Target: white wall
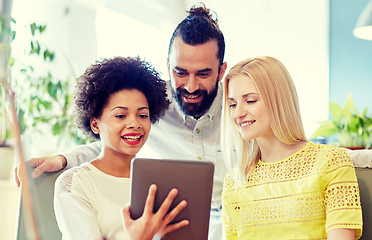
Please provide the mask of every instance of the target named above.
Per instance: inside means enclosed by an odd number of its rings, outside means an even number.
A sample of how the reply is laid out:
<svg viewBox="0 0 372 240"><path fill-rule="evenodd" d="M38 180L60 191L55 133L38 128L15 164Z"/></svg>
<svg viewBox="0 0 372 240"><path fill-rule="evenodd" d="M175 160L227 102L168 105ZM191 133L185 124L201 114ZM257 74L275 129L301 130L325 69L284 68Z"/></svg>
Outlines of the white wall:
<svg viewBox="0 0 372 240"><path fill-rule="evenodd" d="M232 0L228 2L224 0L203 0L206 6L217 13L221 29L224 34L226 42L226 60L229 68L239 61L249 57L264 55L271 55L282 61L288 68L296 85L300 101L300 105L306 134L309 138L318 126L317 121L328 119L329 65L328 49L329 21L329 1L317 0L312 1L304 0ZM127 20L123 19L120 24L127 35L123 37L110 28L106 29L120 39L124 45L125 37L131 46L130 52L119 44L110 44L108 48L117 49L117 53L133 55L133 51L147 57L163 74L164 78L168 78L165 62L169 40L176 24L186 16L185 11L200 0L173 1L169 0L162 0L150 1L155 11L143 7L144 0L128 1L127 10L118 10L124 1L112 0L104 4L109 9L127 14ZM138 14L138 18L133 12L145 12L150 20L144 22L148 30L136 29L132 25L133 19L139 21L143 20L143 14ZM150 48L154 49L152 53L145 53ZM155 21L156 17L163 21ZM104 51L99 51L102 56ZM107 53L113 54L107 49Z"/></svg>
<svg viewBox="0 0 372 240"><path fill-rule="evenodd" d="M140 0L98 0L94 1L82 0L14 0L13 8L16 19L22 16L22 21L27 22L35 21L39 23L46 23L48 27L46 37L56 51L58 65L55 70L55 74L63 76L71 70L78 76L92 63L99 57L107 57L117 55L128 56L139 55L152 62L157 69L163 73L163 77L167 78L166 62L169 40L176 24L186 16L185 10L198 1L192 0L154 0L150 1ZM226 45L226 60L229 68L239 61L249 57L261 55L271 55L282 61L288 68L295 82L298 91L303 119L307 136L310 137L318 125L316 121L328 119L328 28L329 10L328 1L320 0L232 0L228 2L224 0L204 0L205 5L218 13L220 26L225 35ZM95 15L103 12L109 12L109 16Z"/></svg>
<svg viewBox="0 0 372 240"><path fill-rule="evenodd" d="M31 1L23 0L13 0L13 16L16 20L17 34L13 47L13 51L21 51L26 48L20 44L28 43L26 37L28 34L24 28L27 25L33 22L40 24L47 24L46 32L42 36L41 41L47 45L52 50L56 53L54 74L62 78L70 75L71 71L78 74L94 61L97 55L97 50L95 26L95 8L81 3L77 1L69 0L35 0Z"/></svg>
<svg viewBox="0 0 372 240"><path fill-rule="evenodd" d="M328 1L320 0L244 0L232 0L228 2L223 0L203 0L206 6L217 12L221 29L224 33L226 44L226 60L229 68L239 61L250 57L268 55L275 57L282 61L288 69L296 85L300 101L301 111L307 137L310 137L318 126L317 121L328 119L329 66L328 30L329 22L329 10ZM200 1L187 1L188 7Z"/></svg>

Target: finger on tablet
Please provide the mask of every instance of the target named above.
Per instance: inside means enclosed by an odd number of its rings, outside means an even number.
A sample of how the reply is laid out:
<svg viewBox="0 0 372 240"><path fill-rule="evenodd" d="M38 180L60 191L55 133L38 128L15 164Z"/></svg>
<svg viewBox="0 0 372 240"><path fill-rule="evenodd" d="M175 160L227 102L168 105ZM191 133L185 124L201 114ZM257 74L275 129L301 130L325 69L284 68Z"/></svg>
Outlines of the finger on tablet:
<svg viewBox="0 0 372 240"><path fill-rule="evenodd" d="M186 226L189 225L189 221L187 220L184 220L180 221L180 222L169 225L167 227L164 232L164 235L170 232L172 232L176 230Z"/></svg>
<svg viewBox="0 0 372 240"><path fill-rule="evenodd" d="M151 184L149 188L148 195L146 199L145 207L144 210L144 214L152 214L153 212L155 197L156 192L157 190L157 186L155 184Z"/></svg>
<svg viewBox="0 0 372 240"><path fill-rule="evenodd" d="M168 213L164 219L165 220L167 221L167 224L171 222L187 205L187 201L186 200L182 200L173 210Z"/></svg>
<svg viewBox="0 0 372 240"><path fill-rule="evenodd" d="M157 214L160 214L162 217L165 216L169 209L174 199L177 195L178 194L178 190L175 188L173 188L168 194L167 196L161 205L158 211L157 210Z"/></svg>

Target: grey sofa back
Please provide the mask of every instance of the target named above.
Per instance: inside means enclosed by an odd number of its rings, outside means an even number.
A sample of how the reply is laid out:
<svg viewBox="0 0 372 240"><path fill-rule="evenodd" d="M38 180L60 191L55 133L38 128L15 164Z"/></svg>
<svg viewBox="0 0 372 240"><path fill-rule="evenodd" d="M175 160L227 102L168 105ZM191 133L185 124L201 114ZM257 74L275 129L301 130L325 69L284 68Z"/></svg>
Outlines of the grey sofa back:
<svg viewBox="0 0 372 240"><path fill-rule="evenodd" d="M54 212L54 206L53 202L54 194L54 184L56 179L63 171L58 172L50 173L43 173L40 177L35 179L29 178L30 187L33 203L33 207L35 216L35 220L38 227L40 239L43 240L57 240L63 238L58 228ZM17 240L28 240L27 232L24 217L23 210L23 206L22 202L20 208L20 213L18 229ZM28 169L29 173L33 169Z"/></svg>
<svg viewBox="0 0 372 240"><path fill-rule="evenodd" d="M360 168L356 167L355 169L358 181L360 192L361 204L362 208L363 220L363 231L362 235L361 240L368 240L372 239L372 169L370 168Z"/></svg>

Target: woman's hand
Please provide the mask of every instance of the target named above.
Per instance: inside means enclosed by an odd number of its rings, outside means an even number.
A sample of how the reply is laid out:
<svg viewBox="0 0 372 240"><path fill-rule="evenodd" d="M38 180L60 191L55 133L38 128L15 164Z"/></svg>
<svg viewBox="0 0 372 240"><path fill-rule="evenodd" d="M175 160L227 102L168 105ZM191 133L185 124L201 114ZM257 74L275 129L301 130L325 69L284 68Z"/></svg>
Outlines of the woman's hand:
<svg viewBox="0 0 372 240"><path fill-rule="evenodd" d="M171 204L178 193L178 189L173 189L171 190L159 209L156 213L153 213L153 210L155 198L155 194L157 189L156 185L152 184L149 189L148 195L146 201L144 211L142 216L136 220L133 220L130 215L130 206L127 206L122 209L122 215L124 223L124 227L127 233L131 238L133 240L152 240L154 236L159 236L159 238L170 232L174 231L189 224L189 220L183 220L179 222L174 224L168 225L179 213L179 212L186 207L187 203L185 200L181 201L170 213L166 215L167 212Z"/></svg>

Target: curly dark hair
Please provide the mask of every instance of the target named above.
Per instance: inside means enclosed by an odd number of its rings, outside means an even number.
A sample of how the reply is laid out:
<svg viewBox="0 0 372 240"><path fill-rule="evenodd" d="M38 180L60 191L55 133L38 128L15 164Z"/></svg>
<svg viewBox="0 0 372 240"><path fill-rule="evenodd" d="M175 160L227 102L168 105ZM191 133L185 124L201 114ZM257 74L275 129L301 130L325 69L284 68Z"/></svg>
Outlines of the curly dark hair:
<svg viewBox="0 0 372 240"><path fill-rule="evenodd" d="M87 68L83 75L78 78L74 93L75 111L75 119L77 126L90 136L96 139L100 138L98 134L93 133L90 126L90 121L92 117L99 118L111 95L124 89L134 89L138 90L144 94L147 100L149 106L150 118L151 123L157 122L164 114L170 103L167 97L166 90L166 83L160 77L159 73L154 69L150 63L142 60L138 57L134 58L130 57L117 57L109 59L103 59L98 61Z"/></svg>
<svg viewBox="0 0 372 240"><path fill-rule="evenodd" d="M178 25L174 31L172 36L170 40L168 51L168 58L175 38L180 35L184 43L194 46L206 43L207 42L212 39L216 39L218 47L217 57L219 60L220 67L224 62L225 46L225 42L223 34L218 25L218 20L216 12L211 13L209 9L204 6L206 5L200 3L191 7L188 12L188 16L181 22Z"/></svg>

